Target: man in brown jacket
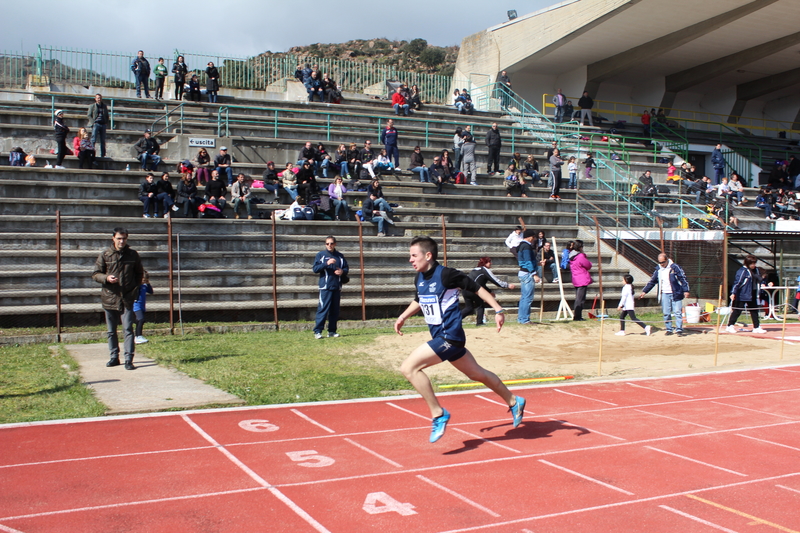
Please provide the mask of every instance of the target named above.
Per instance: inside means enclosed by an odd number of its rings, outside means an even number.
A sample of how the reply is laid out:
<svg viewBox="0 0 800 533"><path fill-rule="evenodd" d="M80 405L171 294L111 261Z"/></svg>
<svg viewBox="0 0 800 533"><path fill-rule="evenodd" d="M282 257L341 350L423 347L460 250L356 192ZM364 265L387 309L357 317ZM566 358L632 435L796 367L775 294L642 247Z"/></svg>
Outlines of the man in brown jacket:
<svg viewBox="0 0 800 533"><path fill-rule="evenodd" d="M135 369L133 362L135 346L134 339L134 316L133 305L138 296L144 270L139 255L127 245L128 233L125 228L117 227L113 231L113 244L98 256L92 277L97 282L102 284L101 300L107 324L110 359L105 366L111 367L120 365L117 329L121 322L124 332L124 363L127 370Z"/></svg>

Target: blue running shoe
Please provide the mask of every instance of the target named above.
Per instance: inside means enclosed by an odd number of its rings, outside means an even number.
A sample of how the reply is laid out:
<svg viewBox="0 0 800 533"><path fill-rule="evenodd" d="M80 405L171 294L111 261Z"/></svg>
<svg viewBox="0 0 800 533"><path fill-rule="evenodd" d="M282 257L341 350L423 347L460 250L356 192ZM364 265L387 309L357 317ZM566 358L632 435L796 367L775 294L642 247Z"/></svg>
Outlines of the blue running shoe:
<svg viewBox="0 0 800 533"><path fill-rule="evenodd" d="M450 418L450 413L445 409L443 409L443 414L438 417L434 418L432 422L432 430L429 441L433 443L439 440L443 435L445 431L448 422Z"/></svg>
<svg viewBox="0 0 800 533"><path fill-rule="evenodd" d="M512 412L513 419L513 423L514 429L518 427L522 420L526 403L526 400L519 396L515 396L516 404L508 409Z"/></svg>

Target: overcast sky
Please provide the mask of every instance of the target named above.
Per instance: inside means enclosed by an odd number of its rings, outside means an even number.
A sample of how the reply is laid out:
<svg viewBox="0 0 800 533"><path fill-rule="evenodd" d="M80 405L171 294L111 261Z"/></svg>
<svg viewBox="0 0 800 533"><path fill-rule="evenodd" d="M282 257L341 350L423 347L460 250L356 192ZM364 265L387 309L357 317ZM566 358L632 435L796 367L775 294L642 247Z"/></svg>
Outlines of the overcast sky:
<svg viewBox="0 0 800 533"><path fill-rule="evenodd" d="M0 34L0 50L33 52L38 44L54 46L120 52L144 49L148 58L175 50L200 53L218 53L236 57L255 55L264 51L283 52L294 46L384 37L393 40L424 39L434 46L460 45L462 38L507 20L506 12L513 8L520 16L554 4L559 0L461 0L428 2L416 0L345 1L251 0L165 2L161 0L86 0L75 3L62 0L33 0L31 4L16 2L8 6L3 30Z"/></svg>

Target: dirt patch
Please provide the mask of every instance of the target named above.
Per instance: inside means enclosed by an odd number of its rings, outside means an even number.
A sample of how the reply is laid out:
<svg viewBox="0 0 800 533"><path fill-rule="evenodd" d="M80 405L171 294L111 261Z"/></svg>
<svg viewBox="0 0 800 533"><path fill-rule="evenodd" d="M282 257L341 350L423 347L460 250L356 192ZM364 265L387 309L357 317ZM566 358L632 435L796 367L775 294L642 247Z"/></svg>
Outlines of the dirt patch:
<svg viewBox="0 0 800 533"><path fill-rule="evenodd" d="M648 338L636 324L628 324L628 336L615 336L619 324L615 321L605 325L603 333L602 377L643 377L764 366L778 363L780 354L780 325L765 326L777 339L758 337L742 334L719 334L719 350L716 367L714 366L715 328L691 328L685 337L665 336L664 331L655 331ZM576 379L597 379L600 341L600 325L592 322L583 324L563 323L524 326L509 324L499 333L492 327L466 328L468 347L480 364L505 380L541 374L552 376L574 375ZM412 350L430 338L427 328L404 328L404 336L392 335L378 337L377 342L385 364L396 369ZM442 384L468 381L448 363L425 370L431 378ZM786 341L782 363L800 364L800 342ZM800 332L797 324L793 324L791 330L787 327L787 336L797 336Z"/></svg>

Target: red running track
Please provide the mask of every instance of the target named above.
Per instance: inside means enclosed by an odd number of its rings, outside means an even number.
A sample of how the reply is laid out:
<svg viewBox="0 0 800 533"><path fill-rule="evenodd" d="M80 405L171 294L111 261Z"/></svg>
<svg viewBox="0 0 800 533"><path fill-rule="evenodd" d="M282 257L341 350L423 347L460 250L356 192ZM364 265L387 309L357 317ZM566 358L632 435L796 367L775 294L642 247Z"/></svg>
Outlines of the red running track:
<svg viewBox="0 0 800 533"><path fill-rule="evenodd" d="M489 391L441 395L453 418L442 440L428 444L429 420L425 404L418 398L387 398L359 401L203 411L0 426L0 532L381 532L448 532L463 531L512 532L800 532L800 366L666 378L566 384L517 389L529 400L525 420L514 430L505 407Z"/></svg>

